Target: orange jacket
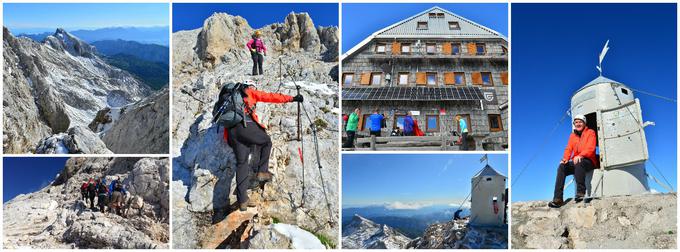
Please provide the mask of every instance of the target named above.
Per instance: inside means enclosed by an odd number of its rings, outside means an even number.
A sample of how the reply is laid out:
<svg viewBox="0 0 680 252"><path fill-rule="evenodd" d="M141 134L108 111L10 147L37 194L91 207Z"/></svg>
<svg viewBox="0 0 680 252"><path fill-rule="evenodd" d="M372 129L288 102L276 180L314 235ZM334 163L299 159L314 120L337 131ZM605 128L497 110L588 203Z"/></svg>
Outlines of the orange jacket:
<svg viewBox="0 0 680 252"><path fill-rule="evenodd" d="M599 167L597 158L596 157L596 146L597 140L595 131L585 126L580 137L576 134L572 132L569 138L568 143L563 155L563 160L572 160L576 156L581 156L590 159L595 167Z"/></svg>
<svg viewBox="0 0 680 252"><path fill-rule="evenodd" d="M268 93L263 91L259 91L251 87L245 89L246 96L244 98L244 102L247 108L246 113L250 112L252 118L258 125L264 129L267 129L264 125L260 123L257 115L255 112L256 107L256 103L260 102L275 103L284 103L291 102L293 98L292 96L274 93Z"/></svg>

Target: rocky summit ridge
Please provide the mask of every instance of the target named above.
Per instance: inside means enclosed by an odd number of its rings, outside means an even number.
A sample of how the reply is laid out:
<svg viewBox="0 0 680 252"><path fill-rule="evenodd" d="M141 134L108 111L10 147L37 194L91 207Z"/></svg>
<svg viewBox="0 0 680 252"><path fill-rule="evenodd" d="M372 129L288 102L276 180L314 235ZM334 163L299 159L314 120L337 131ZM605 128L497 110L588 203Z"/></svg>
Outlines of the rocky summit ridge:
<svg viewBox="0 0 680 252"><path fill-rule="evenodd" d="M620 196L595 199L580 203L570 202L558 209L548 208L547 201L540 201L518 202L512 204L512 248L572 249L619 249L623 248L652 249L676 249L677 223L676 193L671 194L647 194L632 196Z"/></svg>
<svg viewBox="0 0 680 252"><path fill-rule="evenodd" d="M121 127L140 125L147 127L160 127L163 121L168 122L167 90L155 92L138 78L125 71L110 65L98 55L95 47L86 43L68 32L60 28L40 42L24 37L15 37L7 28L3 26L3 59L4 97L3 145L5 153L37 153L50 154L57 150L61 153L82 154L115 153L168 153L159 151L164 145L167 150L168 141L161 143L156 140L162 137L162 133L154 132L154 136L143 130L124 137L129 143L131 136L147 135L147 137L135 139L135 146L146 146L144 150L132 149L122 149L110 141L102 141L101 137L106 133L94 131L88 126L102 116L115 117L109 114L100 115L102 110L125 111L134 111L136 106L153 102L166 102L157 112L157 116L137 116L138 121ZM75 144L64 141L66 135L71 140L78 138L82 140ZM165 93L165 98L154 94ZM169 128L165 124L165 133ZM115 124L116 120L109 120Z"/></svg>
<svg viewBox="0 0 680 252"><path fill-rule="evenodd" d="M48 185L35 192L19 195L3 204L3 245L5 249L22 248L45 249L101 248L132 249L161 249L169 247L169 185L168 180L169 164L168 159L144 158L80 158L69 158L60 174ZM126 201L128 206L123 215L93 211L81 197L80 188L83 182L96 177L104 177L109 183L118 177L130 194Z"/></svg>
<svg viewBox="0 0 680 252"><path fill-rule="evenodd" d="M337 120L339 111L337 73L337 27L316 27L307 13L290 13L282 22L258 28L269 51L264 61L264 75L252 76L250 53L245 46L254 30L243 17L217 12L205 20L202 27L194 30L174 32L173 37L173 121L171 126L173 141L173 248L310 248L332 248L338 246L338 185ZM223 138L223 129L212 124L211 110L222 84L252 80L258 90L295 95L297 83L304 98L303 107L310 119L301 110L304 166L297 152L302 143L297 141L297 105L293 103L283 104L258 104L257 113L273 142L269 168L275 178L263 189L252 190L250 198L257 206L244 212L234 211L235 161L232 150ZM321 170L317 167L310 121L317 126ZM305 177L304 206L302 196L302 172L304 168ZM324 188L332 211L329 215L324 195Z"/></svg>

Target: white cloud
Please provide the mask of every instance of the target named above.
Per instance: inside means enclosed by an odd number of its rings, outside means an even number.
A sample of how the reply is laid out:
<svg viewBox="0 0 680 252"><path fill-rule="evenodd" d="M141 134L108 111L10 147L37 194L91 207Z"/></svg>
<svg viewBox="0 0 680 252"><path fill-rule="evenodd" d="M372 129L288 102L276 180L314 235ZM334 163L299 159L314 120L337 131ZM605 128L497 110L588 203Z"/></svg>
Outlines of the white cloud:
<svg viewBox="0 0 680 252"><path fill-rule="evenodd" d="M429 206L432 204L428 203L405 203L397 201L395 202L386 204L385 207L392 210L395 209L403 209L414 210Z"/></svg>
<svg viewBox="0 0 680 252"><path fill-rule="evenodd" d="M454 161L453 159L449 159L446 164L439 173L439 175L443 174L445 172L451 167L453 166Z"/></svg>

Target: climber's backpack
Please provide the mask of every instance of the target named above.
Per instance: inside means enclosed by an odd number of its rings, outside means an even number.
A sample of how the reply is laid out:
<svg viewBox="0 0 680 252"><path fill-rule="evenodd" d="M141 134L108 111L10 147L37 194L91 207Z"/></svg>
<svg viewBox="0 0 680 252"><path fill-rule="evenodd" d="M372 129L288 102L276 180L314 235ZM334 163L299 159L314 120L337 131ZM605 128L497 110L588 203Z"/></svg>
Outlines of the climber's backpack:
<svg viewBox="0 0 680 252"><path fill-rule="evenodd" d="M226 128L231 128L244 120L246 107L243 100L245 88L249 85L241 83L229 83L222 86L218 98L218 100L214 105L212 112L213 118L212 122L217 124Z"/></svg>
<svg viewBox="0 0 680 252"><path fill-rule="evenodd" d="M115 186L115 191L122 191L122 184L119 182L117 182Z"/></svg>

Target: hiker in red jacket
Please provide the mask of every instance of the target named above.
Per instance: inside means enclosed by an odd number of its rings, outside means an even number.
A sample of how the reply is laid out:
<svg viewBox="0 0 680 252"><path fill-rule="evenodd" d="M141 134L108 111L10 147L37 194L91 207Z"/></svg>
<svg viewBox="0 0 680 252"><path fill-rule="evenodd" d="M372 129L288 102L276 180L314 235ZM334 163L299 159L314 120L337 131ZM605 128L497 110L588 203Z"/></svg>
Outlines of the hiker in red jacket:
<svg viewBox="0 0 680 252"><path fill-rule="evenodd" d="M252 75L263 75L263 65L264 57L266 54L267 49L264 44L261 38L261 32L256 30L251 39L247 44L247 46L251 53L251 57L253 61Z"/></svg>
<svg viewBox="0 0 680 252"><path fill-rule="evenodd" d="M272 145L271 138L266 132L266 127L259 120L255 110L258 102L275 103L302 102L303 98L301 94L294 97L282 94L270 93L256 90L253 86L246 86L242 92L245 105L245 114L244 119L245 123L240 123L228 129L226 138L234 151L237 162L236 180L237 182L236 194L240 210L245 211L249 207L256 206L249 201L247 191L251 183L251 171L255 169L256 173L255 179L260 182L267 182L272 180L272 174L268 170L269 159ZM249 166L248 157L254 144L256 152L260 156L252 158L257 161L252 170Z"/></svg>
<svg viewBox="0 0 680 252"><path fill-rule="evenodd" d="M563 195L564 184L566 176L573 175L577 186L577 190L575 198L576 203L582 201L585 196L586 187L585 182L585 176L587 172L598 166L598 161L596 157L596 144L597 140L595 131L586 126L586 118L582 115L576 115L573 121L574 129L570 136L557 172L556 180L553 200L548 205L553 208L559 208L564 204Z"/></svg>

